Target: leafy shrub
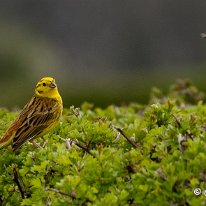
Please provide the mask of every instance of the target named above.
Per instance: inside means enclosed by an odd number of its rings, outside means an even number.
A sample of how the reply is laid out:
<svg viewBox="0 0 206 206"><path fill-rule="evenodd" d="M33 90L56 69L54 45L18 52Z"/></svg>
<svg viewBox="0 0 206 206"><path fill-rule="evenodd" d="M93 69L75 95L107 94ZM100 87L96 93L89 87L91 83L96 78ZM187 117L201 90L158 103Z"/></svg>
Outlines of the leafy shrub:
<svg viewBox="0 0 206 206"><path fill-rule="evenodd" d="M85 103L79 108L70 107L64 110L62 120L53 132L37 140L43 148L36 148L27 142L15 154L7 148L0 150L0 205L89 205L96 205L100 206L109 205L131 205L135 206L148 205L167 205L171 206L180 205L206 205L206 196L202 193L198 196L194 194L194 188L201 188L203 193L206 187L206 135L205 131L206 113L206 107L202 102L205 95L187 81L180 81L171 87L170 92L166 95L156 88L152 90L150 105L140 105L136 103L132 103L126 106L119 106L111 105L104 109L95 107L91 104ZM5 109L0 109L0 134L2 134L16 114Z"/></svg>

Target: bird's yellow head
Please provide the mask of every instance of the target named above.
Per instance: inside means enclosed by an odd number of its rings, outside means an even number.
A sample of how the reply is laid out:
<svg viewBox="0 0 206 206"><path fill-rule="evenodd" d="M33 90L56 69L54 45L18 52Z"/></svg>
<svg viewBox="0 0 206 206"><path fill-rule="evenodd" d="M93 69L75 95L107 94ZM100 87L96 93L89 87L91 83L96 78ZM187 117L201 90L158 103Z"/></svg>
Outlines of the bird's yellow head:
<svg viewBox="0 0 206 206"><path fill-rule="evenodd" d="M61 100L61 97L59 93L57 88L57 84L55 83L55 79L51 77L45 77L40 80L39 81L36 86L35 91L35 95L38 97L42 97L51 98L59 100Z"/></svg>

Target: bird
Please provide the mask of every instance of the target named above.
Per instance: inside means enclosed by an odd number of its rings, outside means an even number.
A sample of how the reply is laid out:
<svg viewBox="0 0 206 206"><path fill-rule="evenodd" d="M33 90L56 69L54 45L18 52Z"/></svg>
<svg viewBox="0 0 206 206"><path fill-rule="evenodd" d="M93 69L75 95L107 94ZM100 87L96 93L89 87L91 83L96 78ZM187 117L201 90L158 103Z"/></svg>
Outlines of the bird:
<svg viewBox="0 0 206 206"><path fill-rule="evenodd" d="M32 141L36 138L41 137L46 134L54 128L58 123L62 115L63 109L63 104L62 99L58 91L57 85L54 78L50 77L45 77L40 79L36 85L35 89L34 94L29 102L24 106L22 110L8 128L5 133L0 139L0 149L5 147L11 145L13 151L15 151L23 145L27 140Z"/></svg>

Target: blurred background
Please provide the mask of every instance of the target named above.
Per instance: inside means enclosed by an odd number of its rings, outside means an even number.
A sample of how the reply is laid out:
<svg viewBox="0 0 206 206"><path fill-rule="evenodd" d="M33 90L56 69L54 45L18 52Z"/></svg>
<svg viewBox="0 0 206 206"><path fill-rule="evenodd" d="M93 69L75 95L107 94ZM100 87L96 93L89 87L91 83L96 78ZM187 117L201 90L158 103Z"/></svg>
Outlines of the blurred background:
<svg viewBox="0 0 206 206"><path fill-rule="evenodd" d="M179 1L151 0L138 1L132 0L38 0L8 0L10 1L0 1L0 106L9 108L22 107L31 97L37 81L44 76L50 76L55 77L64 101L65 108L71 105L78 106L85 101L93 102L97 106L105 106L112 103L119 104L137 101L141 103L147 102L152 86L160 87L164 91L168 90L169 85L179 78L190 78L201 90L206 91L206 39L201 39L200 34L206 31L206 0L183 0Z"/></svg>

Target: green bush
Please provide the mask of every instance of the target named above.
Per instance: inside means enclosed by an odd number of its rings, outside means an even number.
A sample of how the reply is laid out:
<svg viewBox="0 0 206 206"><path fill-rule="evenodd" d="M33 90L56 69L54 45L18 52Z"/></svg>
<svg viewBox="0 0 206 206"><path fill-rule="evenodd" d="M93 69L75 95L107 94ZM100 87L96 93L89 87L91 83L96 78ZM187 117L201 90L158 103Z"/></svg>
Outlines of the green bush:
<svg viewBox="0 0 206 206"><path fill-rule="evenodd" d="M135 206L156 205L172 206L187 205L206 205L206 196L202 193L198 196L194 194L194 188L200 188L203 193L206 189L206 107L203 103L204 94L200 92L189 81L179 81L169 89L169 93L165 96L158 88L153 88L149 105L141 105L134 103L124 106L111 105L104 109L95 107L91 104L87 103L82 104L81 108L75 108L65 109L60 123L53 132L37 140L43 148L37 148L26 142L15 154L7 148L0 150L0 205L39 205L95 205L99 206L110 205L131 205ZM17 113L10 112L5 109L0 109L0 134L3 134L6 128Z"/></svg>

